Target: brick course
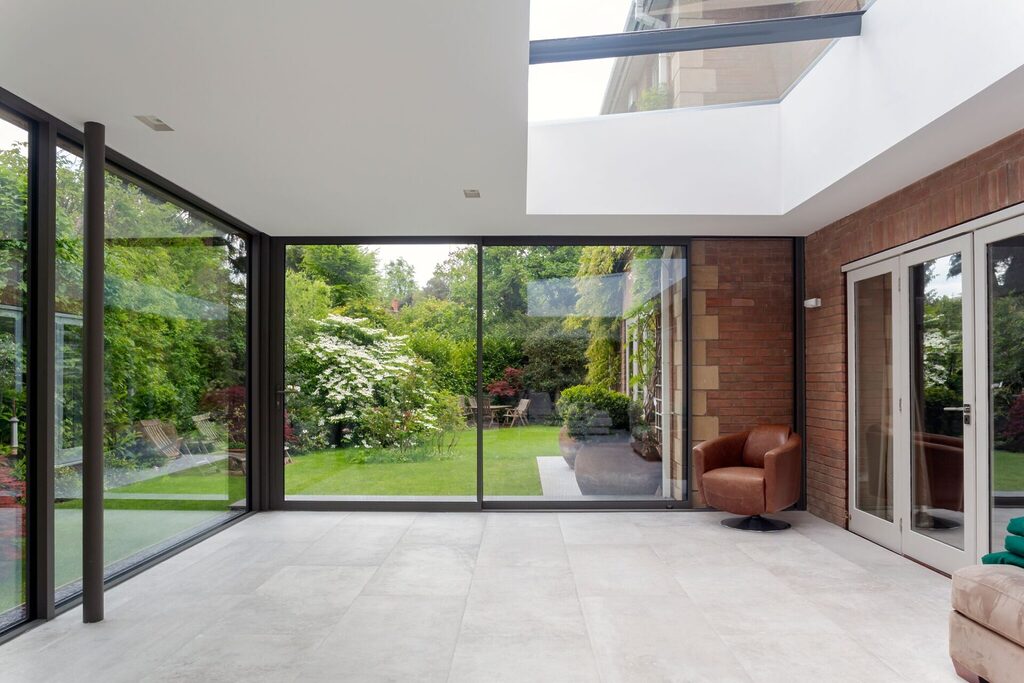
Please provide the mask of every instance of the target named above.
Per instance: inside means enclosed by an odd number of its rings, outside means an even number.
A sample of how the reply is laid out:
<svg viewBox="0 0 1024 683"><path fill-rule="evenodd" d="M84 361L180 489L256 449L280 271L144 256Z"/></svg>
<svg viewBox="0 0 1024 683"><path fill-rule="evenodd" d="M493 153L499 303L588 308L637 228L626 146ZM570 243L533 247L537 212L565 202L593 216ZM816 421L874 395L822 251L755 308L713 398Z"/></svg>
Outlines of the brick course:
<svg viewBox="0 0 1024 683"><path fill-rule="evenodd" d="M1024 129L894 193L873 204L810 235L806 241L806 297L821 297L823 307L806 312L807 484L807 506L812 513L845 527L847 516L847 486L846 321L845 281L841 265L897 246L1024 201Z"/></svg>

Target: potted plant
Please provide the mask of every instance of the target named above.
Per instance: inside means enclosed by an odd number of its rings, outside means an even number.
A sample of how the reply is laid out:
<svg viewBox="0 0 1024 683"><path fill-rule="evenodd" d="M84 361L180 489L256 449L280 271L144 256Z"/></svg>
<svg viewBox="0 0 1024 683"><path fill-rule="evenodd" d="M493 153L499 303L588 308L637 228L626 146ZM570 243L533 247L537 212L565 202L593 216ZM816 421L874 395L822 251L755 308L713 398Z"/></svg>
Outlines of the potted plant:
<svg viewBox="0 0 1024 683"><path fill-rule="evenodd" d="M624 394L598 386L588 385L578 385L564 390L559 397L557 406L563 425L559 435L560 448L564 459L570 467L575 467L576 456L585 442L603 442L621 440L626 436L629 423L629 398Z"/></svg>

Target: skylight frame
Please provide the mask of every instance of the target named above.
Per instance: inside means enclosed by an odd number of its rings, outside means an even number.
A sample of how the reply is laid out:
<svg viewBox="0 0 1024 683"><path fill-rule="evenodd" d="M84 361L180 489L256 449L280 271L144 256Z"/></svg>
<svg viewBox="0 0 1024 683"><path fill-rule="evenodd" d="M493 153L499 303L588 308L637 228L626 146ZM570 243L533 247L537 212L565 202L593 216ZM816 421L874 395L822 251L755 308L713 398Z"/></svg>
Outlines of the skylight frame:
<svg viewBox="0 0 1024 683"><path fill-rule="evenodd" d="M716 24L586 36L534 40L530 42L529 65L666 53L773 44L857 36L861 33L862 17L866 9L851 12Z"/></svg>

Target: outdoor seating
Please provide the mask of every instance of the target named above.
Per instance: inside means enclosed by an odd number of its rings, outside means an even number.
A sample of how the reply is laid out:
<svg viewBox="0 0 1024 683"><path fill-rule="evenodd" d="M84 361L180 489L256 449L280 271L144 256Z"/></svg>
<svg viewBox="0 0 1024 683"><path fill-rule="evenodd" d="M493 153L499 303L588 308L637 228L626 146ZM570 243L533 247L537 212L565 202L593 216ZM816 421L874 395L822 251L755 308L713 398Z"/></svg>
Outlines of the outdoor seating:
<svg viewBox="0 0 1024 683"><path fill-rule="evenodd" d="M211 460L207 457L197 459L183 439L179 437L173 424L167 423L157 419L139 420L138 429L140 434L144 440L170 460L181 458L185 458L187 462L195 466L202 464L212 464Z"/></svg>
<svg viewBox="0 0 1024 683"><path fill-rule="evenodd" d="M219 452L227 449L227 438L226 434L221 432L213 421L210 413L204 413L191 418L201 438L197 443L198 447L202 449L205 453L210 453L210 447Z"/></svg>
<svg viewBox="0 0 1024 683"><path fill-rule="evenodd" d="M520 399L517 405L514 407L506 409L503 415L503 421L506 426L514 426L518 423L523 426L527 425L527 415L530 403L530 399Z"/></svg>

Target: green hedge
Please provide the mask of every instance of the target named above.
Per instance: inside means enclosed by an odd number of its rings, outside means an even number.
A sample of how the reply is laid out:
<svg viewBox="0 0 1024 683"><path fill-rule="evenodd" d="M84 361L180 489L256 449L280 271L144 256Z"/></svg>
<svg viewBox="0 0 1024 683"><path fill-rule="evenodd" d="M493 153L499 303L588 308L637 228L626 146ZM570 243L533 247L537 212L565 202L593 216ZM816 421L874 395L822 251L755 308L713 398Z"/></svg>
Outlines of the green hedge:
<svg viewBox="0 0 1024 683"><path fill-rule="evenodd" d="M618 430L629 428L629 416L630 400L627 395L598 386L588 385L578 385L564 389L556 405L570 436L577 438L586 437L595 418L601 413L607 413L612 423L611 428Z"/></svg>

